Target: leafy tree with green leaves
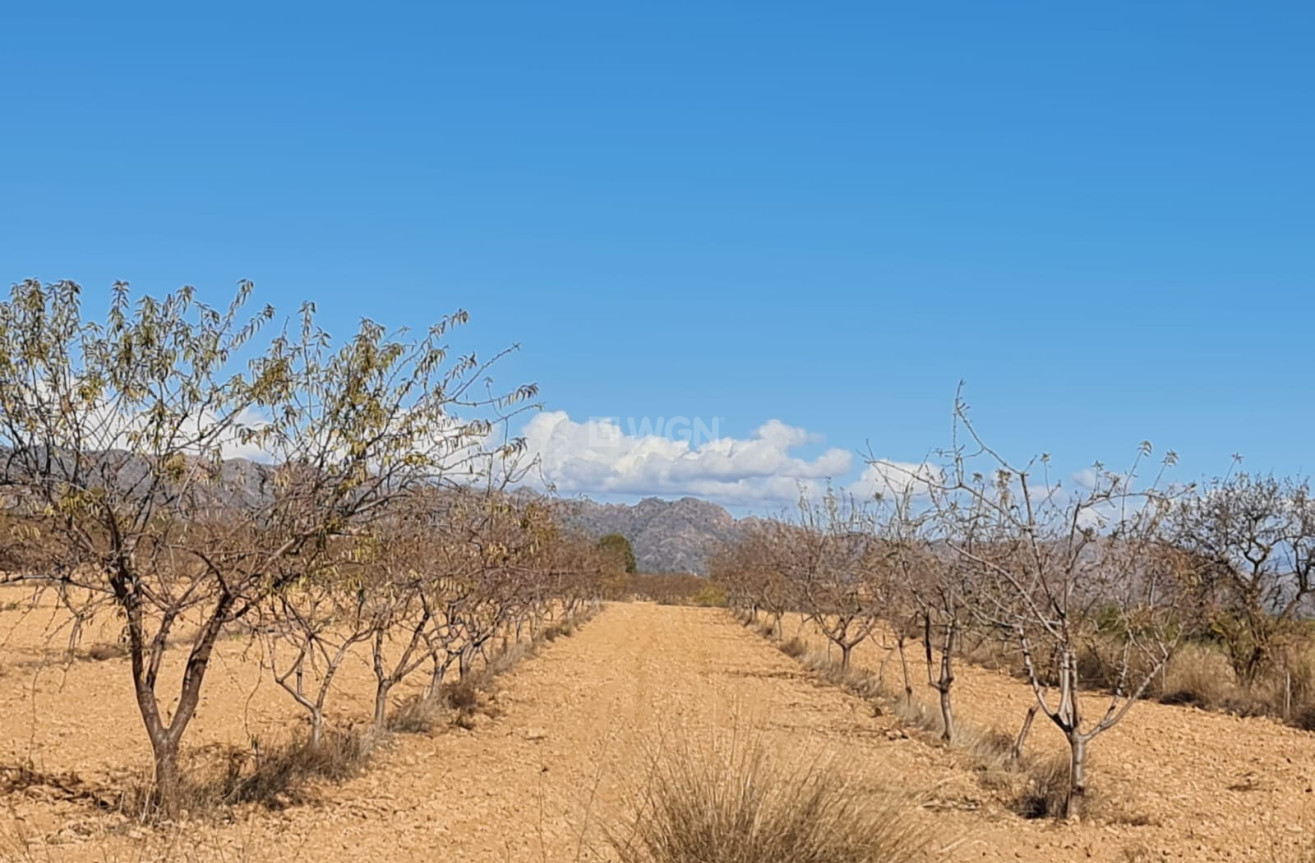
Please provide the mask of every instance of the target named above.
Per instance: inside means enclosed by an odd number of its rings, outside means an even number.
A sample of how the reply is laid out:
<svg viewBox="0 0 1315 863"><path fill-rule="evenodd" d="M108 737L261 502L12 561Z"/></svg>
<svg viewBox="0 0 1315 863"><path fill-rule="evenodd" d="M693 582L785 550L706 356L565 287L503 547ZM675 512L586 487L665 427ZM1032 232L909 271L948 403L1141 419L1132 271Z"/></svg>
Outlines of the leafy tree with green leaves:
<svg viewBox="0 0 1315 863"><path fill-rule="evenodd" d="M176 814L180 800L179 744L196 711L215 643L226 628L255 614L269 598L332 576L339 545L387 516L390 504L421 485L467 482L489 455L495 424L536 392L533 385L494 395L484 373L493 360L451 355L444 340L468 317L459 311L420 334L392 333L369 319L339 347L316 324L313 304L282 329L272 328L274 309L246 310L253 286L245 281L226 310L210 308L187 286L163 297L132 298L126 284L116 284L103 321L84 317L77 283L18 283L0 306L0 492L24 530L25 549L41 548L41 559L3 577L49 587L80 621L110 611L125 620L133 690L154 755L155 803L165 818ZM173 637L185 643L180 684L174 693L161 691L160 670L179 655L167 649ZM229 457L246 453L258 460L234 462ZM505 438L491 450L520 445Z"/></svg>
<svg viewBox="0 0 1315 863"><path fill-rule="evenodd" d="M633 574L637 572L637 563L631 543L624 535L617 533L610 533L600 538L598 542L599 549L615 558L624 569L627 574Z"/></svg>

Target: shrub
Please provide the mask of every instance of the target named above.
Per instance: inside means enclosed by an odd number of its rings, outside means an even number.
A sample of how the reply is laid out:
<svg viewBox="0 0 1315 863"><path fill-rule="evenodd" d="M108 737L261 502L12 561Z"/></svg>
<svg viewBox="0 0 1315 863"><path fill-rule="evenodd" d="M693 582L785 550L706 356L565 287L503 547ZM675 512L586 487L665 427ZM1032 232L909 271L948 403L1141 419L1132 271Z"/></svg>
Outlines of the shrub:
<svg viewBox="0 0 1315 863"><path fill-rule="evenodd" d="M691 600L694 605L704 607L725 607L727 603L727 596L724 588L717 584L709 583L696 593Z"/></svg>
<svg viewBox="0 0 1315 863"><path fill-rule="evenodd" d="M1206 708L1215 708L1221 706L1227 701L1235 687L1232 681L1232 671L1227 659L1222 653L1205 645L1192 645L1182 646L1164 670L1160 688L1159 700L1166 704L1191 704Z"/></svg>
<svg viewBox="0 0 1315 863"><path fill-rule="evenodd" d="M625 573L633 575L637 570L637 562L632 545L627 537L618 533L610 533L600 538L597 544L598 549L612 558L615 562Z"/></svg>

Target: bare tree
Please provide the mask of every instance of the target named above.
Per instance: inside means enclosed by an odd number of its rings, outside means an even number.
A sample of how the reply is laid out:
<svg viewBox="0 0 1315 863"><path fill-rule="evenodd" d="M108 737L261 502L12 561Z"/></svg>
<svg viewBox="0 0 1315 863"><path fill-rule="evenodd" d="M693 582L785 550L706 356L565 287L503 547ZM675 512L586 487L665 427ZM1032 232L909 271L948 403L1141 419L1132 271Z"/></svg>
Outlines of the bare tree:
<svg viewBox="0 0 1315 863"><path fill-rule="evenodd" d="M956 444L946 494L954 499L947 510L959 522L946 539L952 551L977 570L979 614L1016 637L1038 710L1059 728L1070 746L1069 787L1064 810L1069 818L1079 814L1087 786L1087 751L1092 741L1124 718L1171 655L1179 636L1169 598L1174 573L1162 550L1162 528L1171 506L1171 492L1161 488L1161 478L1139 486L1138 469L1151 448L1145 443L1131 469L1119 474L1097 465L1087 486L1066 490L1045 475L1046 457L1016 468L983 442L968 419L966 405L956 402L956 427L968 437L965 445ZM1116 641L1119 652L1116 678L1105 709L1092 721L1085 714L1078 659L1081 640L1097 627L1098 616L1105 634ZM1164 468L1176 460L1171 452L1163 461Z"/></svg>
<svg viewBox="0 0 1315 863"><path fill-rule="evenodd" d="M258 629L264 638L269 664L275 680L309 715L311 726L311 746L318 746L323 738L326 703L339 670L358 646L368 643L373 633L374 621L366 615L364 584L346 573L349 563L341 567L327 567L313 578L305 578L274 593L269 600L269 609ZM292 654L289 660L282 659L285 647Z"/></svg>
<svg viewBox="0 0 1315 863"><path fill-rule="evenodd" d="M769 617L774 637L782 637L782 621L786 613L799 607L799 595L786 570L792 565L789 556L790 542L797 537L796 527L776 520L758 520L747 525L739 537L712 550L709 556L710 578L725 587L729 605L745 615L748 622L754 622L761 611Z"/></svg>
<svg viewBox="0 0 1315 863"><path fill-rule="evenodd" d="M853 649L869 637L879 624L883 598L873 588L872 572L874 535L871 515L853 501L828 491L819 503L801 500L798 511L799 523L784 528L782 535L783 572L796 589L805 612L829 642L840 650L842 671L849 668Z"/></svg>
<svg viewBox="0 0 1315 863"><path fill-rule="evenodd" d="M912 695L904 647L910 622L917 619L928 686L936 691L942 722L942 739L952 741L955 731L952 690L955 680L954 659L972 595L972 569L956 556L938 555L935 548L936 527L953 527L957 522L945 518L947 508L930 483L930 475L910 476L901 488L889 490L879 498L880 513L878 532L881 562L879 567L886 620L893 632L904 675L906 699ZM928 498L919 510L919 494L926 491Z"/></svg>

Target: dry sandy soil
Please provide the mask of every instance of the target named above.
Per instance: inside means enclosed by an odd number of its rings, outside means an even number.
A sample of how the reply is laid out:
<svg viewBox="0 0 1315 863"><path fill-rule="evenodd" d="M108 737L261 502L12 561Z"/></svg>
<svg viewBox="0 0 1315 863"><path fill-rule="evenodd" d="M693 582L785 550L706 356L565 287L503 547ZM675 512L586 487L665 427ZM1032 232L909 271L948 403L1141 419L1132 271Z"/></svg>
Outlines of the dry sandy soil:
<svg viewBox="0 0 1315 863"><path fill-rule="evenodd" d="M1094 743L1094 780L1109 803L1105 818L1072 826L1026 820L1009 811L999 793L984 789L963 754L901 730L890 716L874 716L871 706L807 675L800 666L720 610L619 604L506 675L496 697L503 714L467 730L449 727L429 735L398 735L357 779L319 789L316 802L276 811L246 807L229 822L192 822L176 832L149 833L42 786L0 797L0 860L108 861L148 859L286 861L563 861L608 859L602 825L619 823L655 756L664 750L722 745L730 735L757 741L795 761L818 758L847 773L861 790L901 789L918 796L921 805L911 813L935 833L943 859L1000 861L1295 860L1315 829L1312 787L1315 737L1263 720L1243 720L1182 707L1138 704L1125 723ZM129 690L126 660L80 661L63 668L40 665L54 617L0 615L0 632L10 632L0 654L0 765L30 762L47 772L74 771L91 785L110 785L145 768L148 752ZM299 715L287 697L264 680L245 643L224 643L190 739L193 746L247 745L254 735L266 741L297 727ZM962 673L958 701L964 722L1013 732L1031 696L1015 682L996 672L968 669ZM340 724L368 712L367 671L352 669L333 715ZM1059 748L1057 733L1038 727L1035 746ZM860 664L879 661L875 648L858 654Z"/></svg>

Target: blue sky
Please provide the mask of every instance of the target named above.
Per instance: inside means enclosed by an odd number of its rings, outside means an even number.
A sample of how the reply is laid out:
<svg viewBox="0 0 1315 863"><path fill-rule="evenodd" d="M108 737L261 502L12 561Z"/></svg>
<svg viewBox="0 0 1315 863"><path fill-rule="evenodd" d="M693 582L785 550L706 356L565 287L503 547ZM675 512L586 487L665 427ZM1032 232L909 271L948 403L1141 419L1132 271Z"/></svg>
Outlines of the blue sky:
<svg viewBox="0 0 1315 863"><path fill-rule="evenodd" d="M242 277L282 310L312 298L337 333L362 316L419 326L458 306L474 315L467 337L486 349L521 342L502 379L539 381L550 412L535 429L565 491L615 495L703 493L749 508L770 507L783 483L828 475L848 463L852 481L860 450L911 463L947 440L952 394L962 378L982 429L1010 454L1050 450L1063 470L1127 456L1143 437L1181 452L1183 478L1223 471L1234 451L1254 470L1310 470L1315 262L1315 5L1184 2L847 4L563 3L522 4L169 4L11 4L0 15L6 62L0 89L8 133L0 140L0 270L7 280L72 278L95 290L121 279L152 293L190 282L219 302ZM698 419L727 441L700 454L630 437L630 425L675 416ZM591 417L620 417L625 447L597 450Z"/></svg>

